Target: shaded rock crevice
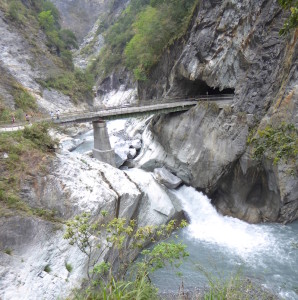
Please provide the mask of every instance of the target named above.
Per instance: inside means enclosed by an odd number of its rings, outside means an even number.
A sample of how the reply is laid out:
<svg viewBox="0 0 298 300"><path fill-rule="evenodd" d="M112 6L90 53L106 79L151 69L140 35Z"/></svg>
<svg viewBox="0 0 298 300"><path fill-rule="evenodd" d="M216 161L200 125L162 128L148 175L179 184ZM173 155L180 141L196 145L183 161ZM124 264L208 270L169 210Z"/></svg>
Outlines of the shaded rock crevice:
<svg viewBox="0 0 298 300"><path fill-rule="evenodd" d="M225 174L218 182L215 192L211 193L210 196L215 205L221 213L243 219L251 223L255 223L267 221L277 221L280 215L280 210L281 206L280 199L280 194L277 181L274 170L269 168L269 163L266 167L261 164L251 166L246 170L242 169L240 159L231 169L229 173Z"/></svg>

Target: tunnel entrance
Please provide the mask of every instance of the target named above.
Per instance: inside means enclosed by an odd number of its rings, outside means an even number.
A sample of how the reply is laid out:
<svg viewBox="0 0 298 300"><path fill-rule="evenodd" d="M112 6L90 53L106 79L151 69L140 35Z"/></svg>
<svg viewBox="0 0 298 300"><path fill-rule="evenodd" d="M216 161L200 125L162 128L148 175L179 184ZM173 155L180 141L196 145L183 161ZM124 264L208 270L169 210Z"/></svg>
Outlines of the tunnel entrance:
<svg viewBox="0 0 298 300"><path fill-rule="evenodd" d="M188 80L184 78L180 82L180 86L181 88L184 92L187 97L196 97L200 95L220 95L229 94L233 95L235 90L232 88L228 88L221 90L219 88L215 88L208 86L206 82L202 80L198 80L200 79L194 81Z"/></svg>

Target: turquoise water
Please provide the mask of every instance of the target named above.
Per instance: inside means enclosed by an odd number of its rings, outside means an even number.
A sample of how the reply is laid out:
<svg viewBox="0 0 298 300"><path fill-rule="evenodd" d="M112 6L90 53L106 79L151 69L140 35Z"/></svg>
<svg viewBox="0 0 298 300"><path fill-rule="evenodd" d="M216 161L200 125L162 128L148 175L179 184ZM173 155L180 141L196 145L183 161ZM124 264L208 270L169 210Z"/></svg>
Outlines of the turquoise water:
<svg viewBox="0 0 298 300"><path fill-rule="evenodd" d="M201 288L207 285L207 279L199 269L203 268L208 271L214 277L227 277L231 274L241 273L241 275L255 280L286 299L298 299L298 222L289 225L273 224L265 224L251 225L234 218L221 216L214 208L207 197L190 187L184 186L174 193L181 201L186 212L190 219L190 226L177 233L179 237L187 247L190 254L189 258L179 269L183 274L184 288ZM152 276L152 280L161 291L170 291L177 292L182 279L176 275L177 270L164 269L158 271Z"/></svg>

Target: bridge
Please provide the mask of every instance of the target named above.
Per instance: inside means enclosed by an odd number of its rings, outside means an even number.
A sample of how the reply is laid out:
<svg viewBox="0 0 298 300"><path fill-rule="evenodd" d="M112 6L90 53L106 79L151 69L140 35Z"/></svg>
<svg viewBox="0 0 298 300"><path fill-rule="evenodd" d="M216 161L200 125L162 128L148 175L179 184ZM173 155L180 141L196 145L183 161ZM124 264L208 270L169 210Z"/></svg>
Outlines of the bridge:
<svg viewBox="0 0 298 300"><path fill-rule="evenodd" d="M130 106L126 106L115 108L104 108L94 107L92 110L64 113L60 115L59 119L52 120L48 117L45 117L32 120L35 122L52 122L56 124L67 124L93 122L94 131L94 143L93 156L99 160L115 166L115 161L114 152L110 144L105 121L123 118L136 117L147 115L185 111L196 105L200 102L213 103L219 107L220 109L233 103L233 99L234 95L213 95L207 96L205 95L194 98L180 99L168 99L143 101L139 104L135 104ZM7 123L0 126L0 132L24 129L25 123L13 124L8 125Z"/></svg>

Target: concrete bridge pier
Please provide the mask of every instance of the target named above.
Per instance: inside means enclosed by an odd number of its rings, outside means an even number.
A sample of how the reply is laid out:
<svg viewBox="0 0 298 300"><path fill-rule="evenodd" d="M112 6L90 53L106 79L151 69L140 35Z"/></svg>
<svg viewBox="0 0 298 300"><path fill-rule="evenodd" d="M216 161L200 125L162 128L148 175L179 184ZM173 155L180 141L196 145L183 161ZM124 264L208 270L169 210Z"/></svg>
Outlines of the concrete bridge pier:
<svg viewBox="0 0 298 300"><path fill-rule="evenodd" d="M107 130L106 123L104 120L96 120L98 121L93 121L94 137L94 145L93 154L94 158L95 158L101 161L109 164L115 167L116 166L115 159L115 155L114 151L111 147Z"/></svg>

